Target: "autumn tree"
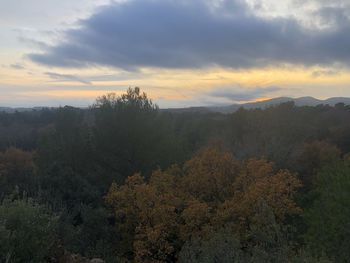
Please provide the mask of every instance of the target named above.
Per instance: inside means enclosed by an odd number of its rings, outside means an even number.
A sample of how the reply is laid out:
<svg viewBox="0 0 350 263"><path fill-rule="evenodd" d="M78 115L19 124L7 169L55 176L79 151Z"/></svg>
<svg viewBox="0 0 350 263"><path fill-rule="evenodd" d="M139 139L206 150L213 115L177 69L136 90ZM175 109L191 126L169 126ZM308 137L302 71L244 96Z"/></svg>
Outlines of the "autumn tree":
<svg viewBox="0 0 350 263"><path fill-rule="evenodd" d="M234 194L231 200L226 200L222 207L223 211L233 209L231 214L237 214L245 220L254 215L256 207L260 202L266 203L272 210L274 214L279 221L283 221L286 215L295 214L299 213L301 211L293 200L293 196L296 194L296 190L301 186L301 182L297 179L296 175L286 170L275 171L272 163L262 159L263 160L250 159L252 160L245 161L238 176L232 186Z"/></svg>
<svg viewBox="0 0 350 263"><path fill-rule="evenodd" d="M4 196L11 193L16 190L21 194L33 194L37 189L35 188L36 184L36 179L33 175L34 164L33 163L33 154L16 148L11 147L4 152L0 152L0 200L4 198Z"/></svg>
<svg viewBox="0 0 350 263"><path fill-rule="evenodd" d="M300 210L293 201L293 197L300 184L295 175L287 171L275 171L272 164L264 160L252 160L245 162L238 162L231 154L216 149L208 148L201 151L190 160L181 168L174 166L168 170L162 171L158 170L153 173L149 180L145 180L138 174L128 178L125 184L120 186L113 184L106 198L108 204L113 208L117 222L118 231L125 234L122 243L128 244L128 248L123 251L124 255L132 255L137 262L167 262L177 260L180 251L183 244L193 239L206 238L214 231L230 224L238 236L243 232L248 233L253 231L252 225L257 226L256 222L260 204L267 206L270 210L272 215L279 223L283 222L286 216L300 212Z"/></svg>
<svg viewBox="0 0 350 263"><path fill-rule="evenodd" d="M216 204L222 202L232 195L233 193L232 185L239 173L239 163L229 152L223 152L216 148L208 148L201 151L190 160L185 163L184 169L186 175L183 177L182 182L185 193L186 192L194 198L203 202L212 203Z"/></svg>

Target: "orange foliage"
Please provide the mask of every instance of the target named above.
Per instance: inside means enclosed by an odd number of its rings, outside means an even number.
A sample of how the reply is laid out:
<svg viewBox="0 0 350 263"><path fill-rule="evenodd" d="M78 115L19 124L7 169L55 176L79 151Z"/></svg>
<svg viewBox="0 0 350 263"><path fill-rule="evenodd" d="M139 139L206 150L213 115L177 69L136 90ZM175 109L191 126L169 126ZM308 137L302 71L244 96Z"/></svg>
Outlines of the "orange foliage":
<svg viewBox="0 0 350 263"><path fill-rule="evenodd" d="M270 207L278 220L283 221L286 215L298 213L300 210L293 200L293 196L301 185L295 175L285 170L275 171L272 163L265 160L249 160L245 162L239 162L229 153L210 148L200 152L184 165L184 169L174 166L166 171L157 170L152 175L147 184L139 174L129 177L124 186L112 185L106 199L107 203L113 207L117 221L117 225L124 239L122 243L127 239L129 243L128 252L133 251L135 262L167 262L176 260L179 250L184 242L196 236L203 236L213 228L219 228L223 225L229 223L237 226L237 230L242 231L249 226L249 221L256 213L259 203L263 202Z"/></svg>
<svg viewBox="0 0 350 263"><path fill-rule="evenodd" d="M230 153L222 152L215 148L209 148L200 152L185 164L184 168L186 176L183 176L182 185L185 191L195 198L205 202L213 203L224 201L228 196L232 195L232 191L231 186L237 175L239 170L239 164Z"/></svg>
<svg viewBox="0 0 350 263"><path fill-rule="evenodd" d="M3 175L12 174L25 173L32 170L33 168L33 162L32 153L28 152L15 148L12 147L8 149L3 153L0 153L0 176Z"/></svg>

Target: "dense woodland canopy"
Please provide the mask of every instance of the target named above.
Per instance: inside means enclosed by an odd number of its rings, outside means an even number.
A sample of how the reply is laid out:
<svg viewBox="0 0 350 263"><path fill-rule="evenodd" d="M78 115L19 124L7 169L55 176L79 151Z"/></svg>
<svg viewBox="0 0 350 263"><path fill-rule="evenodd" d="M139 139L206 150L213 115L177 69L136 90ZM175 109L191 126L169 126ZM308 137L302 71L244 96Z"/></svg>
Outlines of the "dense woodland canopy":
<svg viewBox="0 0 350 263"><path fill-rule="evenodd" d="M0 114L0 262L85 262L83 258L100 258L107 262L344 262L350 261L350 107L340 103L335 106L297 107L291 102L264 109L239 110L232 114L162 111L138 88L130 89L121 97L111 94L101 97L88 110L69 107Z"/></svg>

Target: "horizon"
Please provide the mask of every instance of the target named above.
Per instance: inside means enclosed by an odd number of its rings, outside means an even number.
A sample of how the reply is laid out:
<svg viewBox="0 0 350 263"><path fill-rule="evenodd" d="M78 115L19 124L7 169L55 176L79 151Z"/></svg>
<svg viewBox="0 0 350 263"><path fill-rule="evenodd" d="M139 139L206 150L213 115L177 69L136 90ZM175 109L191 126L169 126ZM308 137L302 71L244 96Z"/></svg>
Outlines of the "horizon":
<svg viewBox="0 0 350 263"><path fill-rule="evenodd" d="M206 105L192 106L191 105L183 107L159 107L160 110L184 109L199 108L223 108L233 106L252 104L258 104L261 102L267 102L280 99L288 99L292 100L309 99L315 100L321 102L325 102L332 99L336 99L341 100L338 102L345 103L340 99L350 100L350 97L331 97L323 99L317 98L310 96L297 97L293 97L279 96L281 97L265 98L253 101L242 102L227 104ZM49 109L53 109L65 107L71 107L83 109L87 109L93 105L93 103L85 106L77 106L66 104L59 105L55 106L44 105L22 106L5 106L0 104L0 109L8 108L12 110L21 109L45 109L45 108ZM159 105L150 98L155 104L155 105L159 106ZM279 105L278 101L277 103L273 105ZM279 103L284 103L283 101Z"/></svg>
<svg viewBox="0 0 350 263"><path fill-rule="evenodd" d="M349 67L350 25L350 4L345 0L304 1L296 0L277 1L273 0L183 0L179 1L171 0L87 0L50 0L43 2L39 0L22 1L15 0L2 3L0 20L0 105L6 107L56 107L63 105L86 107L92 104L96 97L112 92L120 95L129 87L138 86L162 108L179 108L239 104L279 97L290 97L295 98L309 96L319 99L335 97L350 97L350 71Z"/></svg>

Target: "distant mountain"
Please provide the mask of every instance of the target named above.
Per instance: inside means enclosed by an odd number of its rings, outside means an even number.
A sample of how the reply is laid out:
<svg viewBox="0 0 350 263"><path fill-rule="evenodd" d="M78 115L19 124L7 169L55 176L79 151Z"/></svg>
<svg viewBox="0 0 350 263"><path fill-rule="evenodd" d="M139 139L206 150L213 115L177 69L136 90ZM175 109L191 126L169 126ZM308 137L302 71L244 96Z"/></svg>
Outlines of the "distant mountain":
<svg viewBox="0 0 350 263"><path fill-rule="evenodd" d="M265 108L277 105L288 102L294 102L296 106L316 106L321 104L326 105L334 106L338 103L343 103L346 105L350 105L350 98L341 97L337 97L331 98L325 100L321 100L311 97L289 98L291 97L280 97L261 101L241 104L235 104L227 106L217 107L208 107L209 111L216 112L227 113L231 113L236 111L241 107L245 109Z"/></svg>
<svg viewBox="0 0 350 263"><path fill-rule="evenodd" d="M323 104L328 104L333 106L338 103L344 103L346 105L350 105L350 98L340 97L332 97L334 98L330 98L324 101Z"/></svg>
<svg viewBox="0 0 350 263"><path fill-rule="evenodd" d="M350 105L350 98L341 97L337 97L331 98L325 100L321 100L311 97L302 97L298 98L284 97L279 97L275 98L262 101L240 104L234 104L226 106L199 107L180 108L174 109L166 109L163 111L179 112L177 113L188 112L201 112L203 113L210 112L231 113L236 111L240 108L248 109L265 108L278 105L283 103L290 102L294 102L296 106L315 106L323 104L324 105L328 105L333 106L338 103L343 103L346 105Z"/></svg>

